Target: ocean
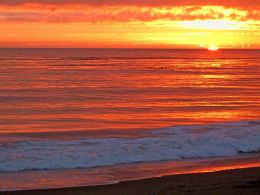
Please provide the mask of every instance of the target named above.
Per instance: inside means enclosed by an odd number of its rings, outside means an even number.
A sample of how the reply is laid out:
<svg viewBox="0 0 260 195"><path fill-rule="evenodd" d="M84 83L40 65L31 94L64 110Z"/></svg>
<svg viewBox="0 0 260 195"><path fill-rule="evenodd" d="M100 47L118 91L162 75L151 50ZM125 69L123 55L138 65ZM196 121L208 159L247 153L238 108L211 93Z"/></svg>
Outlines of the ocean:
<svg viewBox="0 0 260 195"><path fill-rule="evenodd" d="M61 179L64 174L79 172L80 177L75 176L75 181L83 178L82 174L90 171L90 176L81 183L76 182L68 185L84 185L110 183L120 180L112 177L117 171L117 167L138 165L140 170L149 164L158 163L177 163L179 167L188 162L202 161L210 158L237 158L246 153L259 154L260 146L260 50L235 49L214 51L189 49L0 49L0 190L17 188L64 187L65 181L54 186L42 179L51 172ZM22 178L37 174L42 175L33 182L21 184ZM143 171L142 177L148 176L148 173ZM102 178L93 183L94 178Z"/></svg>

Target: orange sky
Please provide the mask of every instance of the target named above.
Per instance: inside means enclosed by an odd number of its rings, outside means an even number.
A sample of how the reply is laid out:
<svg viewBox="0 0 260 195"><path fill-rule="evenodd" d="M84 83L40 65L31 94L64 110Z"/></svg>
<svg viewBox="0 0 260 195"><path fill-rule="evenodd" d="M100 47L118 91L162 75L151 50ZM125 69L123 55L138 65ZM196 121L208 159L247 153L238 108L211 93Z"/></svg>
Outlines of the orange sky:
<svg viewBox="0 0 260 195"><path fill-rule="evenodd" d="M249 48L260 47L260 0L167 0L163 1L155 0L112 0L108 1L102 0L1 0L0 5L0 47L165 47L169 48L182 47L194 48L216 45L220 47L243 48Z"/></svg>

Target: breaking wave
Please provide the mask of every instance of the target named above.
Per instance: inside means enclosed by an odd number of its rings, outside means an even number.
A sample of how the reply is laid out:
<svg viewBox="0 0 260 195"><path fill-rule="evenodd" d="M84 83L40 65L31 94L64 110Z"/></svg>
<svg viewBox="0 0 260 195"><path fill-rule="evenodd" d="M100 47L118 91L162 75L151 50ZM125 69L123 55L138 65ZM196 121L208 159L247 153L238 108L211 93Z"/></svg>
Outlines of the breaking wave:
<svg viewBox="0 0 260 195"><path fill-rule="evenodd" d="M48 170L86 168L119 164L142 162L149 162L182 159L204 158L209 157L232 156L238 155L239 153L260 152L260 120L253 121L247 121L223 123L204 125L177 126L164 129L152 130L147 137L137 138L83 138L79 140L48 140L44 139L0 143L0 171Z"/></svg>

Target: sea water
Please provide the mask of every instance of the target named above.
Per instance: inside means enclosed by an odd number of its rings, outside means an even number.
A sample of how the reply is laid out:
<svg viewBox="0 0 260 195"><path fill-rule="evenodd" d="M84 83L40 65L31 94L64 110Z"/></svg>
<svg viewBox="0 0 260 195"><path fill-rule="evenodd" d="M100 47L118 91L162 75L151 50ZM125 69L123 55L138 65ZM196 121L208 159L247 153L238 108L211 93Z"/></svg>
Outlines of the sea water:
<svg viewBox="0 0 260 195"><path fill-rule="evenodd" d="M7 173L18 173L26 171L50 171L84 169L138 163L148 163L189 159L196 159L237 156L243 153L259 153L260 146L260 50L220 50L215 52L204 50L195 50L131 49L0 49L0 176Z"/></svg>

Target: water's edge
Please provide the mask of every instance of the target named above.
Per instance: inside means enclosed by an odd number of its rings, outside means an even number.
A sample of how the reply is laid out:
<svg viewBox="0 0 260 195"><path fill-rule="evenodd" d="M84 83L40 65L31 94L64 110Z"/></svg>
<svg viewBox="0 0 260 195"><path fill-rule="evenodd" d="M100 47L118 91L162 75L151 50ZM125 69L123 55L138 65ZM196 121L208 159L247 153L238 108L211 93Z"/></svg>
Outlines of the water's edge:
<svg viewBox="0 0 260 195"><path fill-rule="evenodd" d="M210 158L187 160L181 160L158 162L142 163L138 163L119 165L101 167L97 168L81 169L56 170L40 171L5 172L0 174L0 191L34 190L35 189L52 189L76 187L104 185L113 184L125 181L139 180L173 175L182 174L202 173L207 172L214 172L235 169L247 168L260 167L260 153L253 154L243 154L233 157L226 157ZM70 178L68 181L68 174Z"/></svg>

